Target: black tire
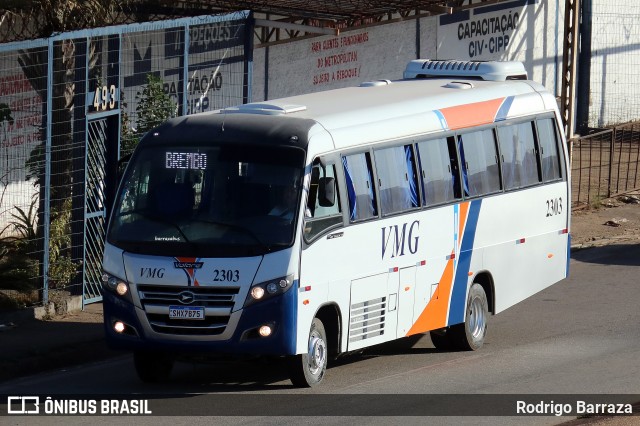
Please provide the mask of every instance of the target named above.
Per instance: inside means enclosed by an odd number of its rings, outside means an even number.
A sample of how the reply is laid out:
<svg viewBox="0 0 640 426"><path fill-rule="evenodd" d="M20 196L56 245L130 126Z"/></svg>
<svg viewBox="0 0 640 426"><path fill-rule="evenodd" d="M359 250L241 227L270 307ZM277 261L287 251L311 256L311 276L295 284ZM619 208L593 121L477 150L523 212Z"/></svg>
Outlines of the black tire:
<svg viewBox="0 0 640 426"><path fill-rule="evenodd" d="M464 323L455 325L451 327L449 332L452 342L457 349L474 351L480 349L483 345L487 330L488 310L488 304L486 294L482 286L477 283L473 283L469 291Z"/></svg>
<svg viewBox="0 0 640 426"><path fill-rule="evenodd" d="M326 371L328 356L327 338L323 324L318 318L314 318L310 330L308 344L308 350L307 354L295 355L288 360L289 373L290 379L294 386L299 387L312 387L318 385L322 380Z"/></svg>
<svg viewBox="0 0 640 426"><path fill-rule="evenodd" d="M173 367L174 361L169 355L158 353L143 351L136 351L134 354L134 364L137 374L141 381L148 383L155 383L165 381L169 376Z"/></svg>
<svg viewBox="0 0 640 426"><path fill-rule="evenodd" d="M448 333L449 329L447 328L443 329L430 331L431 340L435 348L439 350L451 350L453 346L451 340L450 334Z"/></svg>

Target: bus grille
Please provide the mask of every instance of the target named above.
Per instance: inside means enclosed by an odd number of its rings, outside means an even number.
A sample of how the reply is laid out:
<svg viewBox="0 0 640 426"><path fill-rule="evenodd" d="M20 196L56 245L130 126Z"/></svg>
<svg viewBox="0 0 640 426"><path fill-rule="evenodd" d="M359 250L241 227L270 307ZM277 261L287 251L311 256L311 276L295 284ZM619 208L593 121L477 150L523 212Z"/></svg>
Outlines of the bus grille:
<svg viewBox="0 0 640 426"><path fill-rule="evenodd" d="M379 298L351 305L350 317L349 342L355 342L378 336L383 335L384 331L386 307L386 297Z"/></svg>
<svg viewBox="0 0 640 426"><path fill-rule="evenodd" d="M140 299L148 320L153 330L158 333L181 335L218 335L224 332L229 320L231 311L240 288L202 287L165 286L151 285L138 285L138 291ZM197 306L205 307L205 320L169 319L169 306ZM194 301L185 305L181 301L186 293Z"/></svg>

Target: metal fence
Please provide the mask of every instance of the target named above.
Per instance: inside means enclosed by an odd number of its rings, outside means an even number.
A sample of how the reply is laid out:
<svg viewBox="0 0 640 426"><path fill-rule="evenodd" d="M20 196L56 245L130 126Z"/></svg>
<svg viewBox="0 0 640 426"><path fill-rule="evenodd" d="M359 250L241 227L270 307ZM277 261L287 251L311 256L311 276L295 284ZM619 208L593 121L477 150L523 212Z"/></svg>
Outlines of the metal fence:
<svg viewBox="0 0 640 426"><path fill-rule="evenodd" d="M640 189L640 123L629 123L571 140L572 188L572 208L583 208L597 205L601 200L615 195Z"/></svg>
<svg viewBox="0 0 640 426"><path fill-rule="evenodd" d="M577 123L579 132L586 134L587 129L596 129L608 127L635 120L640 116L640 91L637 81L637 70L640 65L640 26L636 24L640 18L640 3L636 0L582 0L582 19L580 29L580 57L578 63L578 94Z"/></svg>
<svg viewBox="0 0 640 426"><path fill-rule="evenodd" d="M6 295L21 293L21 303L42 304L59 292L83 294L85 303L100 300L101 261L108 209L115 193L118 158L133 148L142 134L168 117L218 109L248 102L252 31L246 12L227 15L201 17L65 33L52 38L0 45L0 308L15 302Z"/></svg>

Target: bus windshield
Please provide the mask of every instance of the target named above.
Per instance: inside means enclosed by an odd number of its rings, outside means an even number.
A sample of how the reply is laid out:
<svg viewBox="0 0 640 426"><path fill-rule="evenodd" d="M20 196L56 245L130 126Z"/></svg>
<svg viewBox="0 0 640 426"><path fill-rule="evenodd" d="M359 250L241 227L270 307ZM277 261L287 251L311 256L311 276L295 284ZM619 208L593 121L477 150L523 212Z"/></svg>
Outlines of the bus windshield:
<svg viewBox="0 0 640 426"><path fill-rule="evenodd" d="M300 199L305 153L302 149L282 146L222 145L194 145L177 144L146 147L138 150L131 161L117 197L107 236L109 243L129 252L171 256L214 257L237 257L263 254L291 246L294 240L295 223Z"/></svg>

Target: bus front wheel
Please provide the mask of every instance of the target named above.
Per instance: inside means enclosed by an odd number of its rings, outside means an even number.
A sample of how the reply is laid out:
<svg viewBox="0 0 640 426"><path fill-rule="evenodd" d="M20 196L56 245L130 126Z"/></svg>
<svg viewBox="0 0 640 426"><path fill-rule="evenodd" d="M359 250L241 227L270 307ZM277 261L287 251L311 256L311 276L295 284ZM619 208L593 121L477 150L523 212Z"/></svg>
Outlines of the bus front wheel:
<svg viewBox="0 0 640 426"><path fill-rule="evenodd" d="M318 318L314 318L310 329L307 353L291 357L289 361L289 371L290 379L295 387L313 387L321 382L326 371L328 356L327 338L323 324Z"/></svg>
<svg viewBox="0 0 640 426"><path fill-rule="evenodd" d="M464 323L452 326L449 332L451 334L452 342L459 350L479 350L483 345L487 330L488 308L488 303L485 291L479 283L473 283L469 291L465 319Z"/></svg>

